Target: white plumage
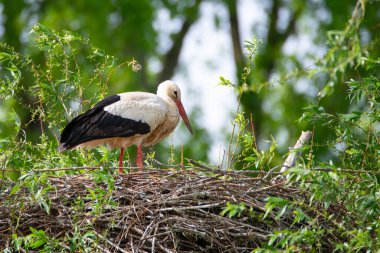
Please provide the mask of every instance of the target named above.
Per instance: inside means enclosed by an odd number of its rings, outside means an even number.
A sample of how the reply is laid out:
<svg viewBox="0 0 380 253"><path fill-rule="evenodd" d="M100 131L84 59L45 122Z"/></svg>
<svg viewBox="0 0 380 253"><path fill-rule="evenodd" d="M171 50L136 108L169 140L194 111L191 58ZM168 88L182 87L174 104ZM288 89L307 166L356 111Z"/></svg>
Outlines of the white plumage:
<svg viewBox="0 0 380 253"><path fill-rule="evenodd" d="M184 109L181 102L181 92L178 86L172 81L165 81L158 86L157 94L142 92L128 92L111 96L99 102L92 108L74 119L66 126L61 135L59 151L80 147L86 147L91 148L101 145L105 145L111 148L121 148L119 167L119 172L121 172L123 152L124 148L134 145L138 145L138 157L137 162L140 168L143 168L142 157L142 146L152 146L159 142L173 132L177 125L181 116L190 132L192 133L192 129Z"/></svg>
<svg viewBox="0 0 380 253"><path fill-rule="evenodd" d="M129 92L118 94L121 100L108 106L104 107L104 110L114 115L120 116L124 118L128 118L137 121L141 121L144 123L148 123L152 131L161 123L165 120L166 115L168 112L168 104L160 97L154 94L142 92ZM179 119L179 114L177 109L176 113L178 118L177 123Z"/></svg>

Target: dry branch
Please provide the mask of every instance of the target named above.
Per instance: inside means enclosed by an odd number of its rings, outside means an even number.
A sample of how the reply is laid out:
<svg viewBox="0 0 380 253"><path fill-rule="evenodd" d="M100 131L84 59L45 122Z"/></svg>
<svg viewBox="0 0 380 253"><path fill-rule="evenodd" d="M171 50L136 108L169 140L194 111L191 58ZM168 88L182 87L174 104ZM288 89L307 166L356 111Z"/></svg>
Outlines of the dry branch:
<svg viewBox="0 0 380 253"><path fill-rule="evenodd" d="M305 131L307 132L302 131L301 135L297 141L293 148L291 148L289 154L281 168L280 173L281 174L272 179L272 183L283 181L285 178L283 175L284 172L291 168L295 166L297 158L301 154L302 150L302 149L310 140L312 136L312 132L310 131Z"/></svg>
<svg viewBox="0 0 380 253"><path fill-rule="evenodd" d="M290 168L294 167L295 164L297 159L301 152L300 150L309 142L312 136L312 132L310 131L305 131L307 132L302 131L301 135L297 141L295 145L290 151L290 153L284 163L282 168L281 168L280 172L284 172Z"/></svg>

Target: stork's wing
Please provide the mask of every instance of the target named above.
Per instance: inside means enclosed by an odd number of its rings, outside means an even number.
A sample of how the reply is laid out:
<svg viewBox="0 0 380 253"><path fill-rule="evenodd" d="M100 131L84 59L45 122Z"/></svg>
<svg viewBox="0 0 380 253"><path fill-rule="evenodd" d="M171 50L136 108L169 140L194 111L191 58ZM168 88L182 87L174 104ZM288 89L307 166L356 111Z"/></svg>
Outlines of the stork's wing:
<svg viewBox="0 0 380 253"><path fill-rule="evenodd" d="M91 109L73 119L64 129L61 135L59 151L63 151L74 147L82 143L94 140L115 137L129 137L138 134L144 134L148 133L156 127L156 121L163 120L165 116L165 103L159 98L153 94L138 92L129 92L111 96L104 99L98 103Z"/></svg>

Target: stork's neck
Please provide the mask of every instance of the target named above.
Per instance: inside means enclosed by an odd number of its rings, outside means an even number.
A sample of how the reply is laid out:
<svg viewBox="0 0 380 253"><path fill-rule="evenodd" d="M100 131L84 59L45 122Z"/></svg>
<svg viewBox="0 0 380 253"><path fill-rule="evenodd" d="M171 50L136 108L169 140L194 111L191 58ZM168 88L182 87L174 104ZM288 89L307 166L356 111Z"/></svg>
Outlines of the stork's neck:
<svg viewBox="0 0 380 253"><path fill-rule="evenodd" d="M167 90L162 88L162 87L159 86L157 90L157 96L158 96L166 100L166 98L170 98L167 93Z"/></svg>
<svg viewBox="0 0 380 253"><path fill-rule="evenodd" d="M170 107L174 106L176 109L176 105L173 99L167 95L165 94L156 94L165 101Z"/></svg>
<svg viewBox="0 0 380 253"><path fill-rule="evenodd" d="M163 93L157 92L157 95L161 98L167 103L170 116L171 115L177 115L179 114L177 106L174 100L165 93Z"/></svg>

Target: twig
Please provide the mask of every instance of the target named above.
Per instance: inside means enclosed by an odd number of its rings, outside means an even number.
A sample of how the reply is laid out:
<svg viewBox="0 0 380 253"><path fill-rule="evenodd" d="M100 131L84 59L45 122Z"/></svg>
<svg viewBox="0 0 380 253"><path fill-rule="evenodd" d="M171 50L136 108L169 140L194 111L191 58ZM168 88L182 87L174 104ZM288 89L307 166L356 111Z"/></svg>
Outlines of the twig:
<svg viewBox="0 0 380 253"><path fill-rule="evenodd" d="M149 233L151 233L148 231L151 231L151 227L152 228L156 225L154 224L155 222L154 218L150 223L150 224L147 225L143 234L140 240L140 245L142 245L144 241L145 241L148 234Z"/></svg>
<svg viewBox="0 0 380 253"><path fill-rule="evenodd" d="M93 233L94 231L94 235L95 233L98 237L106 242L119 251L123 253L132 253L129 251L124 250L117 245L112 242L106 238L105 238L100 234L94 230Z"/></svg>
<svg viewBox="0 0 380 253"><path fill-rule="evenodd" d="M277 188L275 187L281 186L285 184L285 182L282 182L272 185L257 189L253 190L249 189L247 192L248 193L255 193L262 192L268 190L272 188Z"/></svg>
<svg viewBox="0 0 380 253"><path fill-rule="evenodd" d="M174 168L179 167L181 167L181 164L169 164L163 163L153 158L152 158L149 160L157 165L161 166ZM192 166L183 166L183 168L192 168Z"/></svg>
<svg viewBox="0 0 380 253"><path fill-rule="evenodd" d="M194 206L180 207L179 208L175 207L168 208L164 208L157 210L158 212L169 211L179 211L183 210L200 209L214 207L220 206L225 204L225 202L219 202L217 203L216 203L205 205Z"/></svg>
<svg viewBox="0 0 380 253"><path fill-rule="evenodd" d="M152 241L151 252L154 253L155 253L155 242L158 235L157 233L158 227L158 223L155 228ZM167 231L165 232L163 232L167 234L171 232ZM150 238L149 237L149 236L145 238L146 239Z"/></svg>
<svg viewBox="0 0 380 253"><path fill-rule="evenodd" d="M156 226L155 233L152 235L147 236L139 240L142 241L146 240L152 238L153 238L153 242L152 243L154 242L156 238L160 236L169 234L171 233L170 231L166 231L161 233L156 234L156 232L158 228L158 226Z"/></svg>
<svg viewBox="0 0 380 253"><path fill-rule="evenodd" d="M248 168L245 170L231 170L215 169L204 165L191 159L187 159L189 163L194 165L198 167L192 168L195 169L200 169L204 171L210 172L218 174L226 174L224 175L233 174L266 174L264 175L271 174L283 174L280 172L273 171L277 169L281 166L277 166L268 171L249 170L249 168Z"/></svg>
<svg viewBox="0 0 380 253"><path fill-rule="evenodd" d="M101 252L110 253L111 253L110 251L103 247L102 247L95 242L95 241L88 237L85 239L96 246L95 247L99 249ZM71 249L69 248L68 248L69 250Z"/></svg>
<svg viewBox="0 0 380 253"><path fill-rule="evenodd" d="M337 168L339 169L325 168L314 168L310 170L313 171L330 172L339 172L355 174L359 173L374 174L380 174L380 171L363 170L359 169L360 170L350 169L343 169Z"/></svg>
<svg viewBox="0 0 380 253"><path fill-rule="evenodd" d="M253 120L252 113L250 113L250 123L252 134L253 140L254 138L254 147L257 151L258 148L256 138L256 133L255 133Z"/></svg>
<svg viewBox="0 0 380 253"><path fill-rule="evenodd" d="M180 168L183 169L184 169L184 146L182 143L181 148L181 155Z"/></svg>
<svg viewBox="0 0 380 253"><path fill-rule="evenodd" d="M172 251L166 248L160 243L157 242L157 244L161 250L162 250L167 253L172 253ZM131 229L137 232L142 235L143 235L143 231L135 227L132 227ZM153 239L146 239L151 242L152 242Z"/></svg>
<svg viewBox="0 0 380 253"><path fill-rule="evenodd" d="M102 167L92 166L94 167L88 166L83 166L81 167L71 167L63 168L45 169L35 169L27 171L28 172L46 172L63 171L67 171L84 170L89 170L108 169L118 169L118 167ZM1 171L12 172L20 172L23 170L5 169L1 169ZM124 167L122 168L132 169L139 168L137 167Z"/></svg>
<svg viewBox="0 0 380 253"><path fill-rule="evenodd" d="M70 251L71 250L70 247L69 247L66 245L62 243L59 243L59 246L64 248Z"/></svg>
<svg viewBox="0 0 380 253"><path fill-rule="evenodd" d="M246 229L251 229L263 233L268 232L258 227L255 227L249 224L240 222L239 221L234 219L230 219L226 217L214 214L206 211L202 209L198 210L203 213L207 216L213 216L213 217L223 221L225 223L233 225L232 227L239 227L237 226L244 227L246 231Z"/></svg>
<svg viewBox="0 0 380 253"><path fill-rule="evenodd" d="M276 172L274 171L281 167L283 166L282 165L276 166L272 168L268 171L267 171L266 175L261 179L264 180L270 176L270 175L277 174L282 174L282 172Z"/></svg>
<svg viewBox="0 0 380 253"><path fill-rule="evenodd" d="M200 168L205 169L211 171L213 171L213 168L209 167L198 162L192 159L187 159L186 157L186 159L189 163L199 167Z"/></svg>

